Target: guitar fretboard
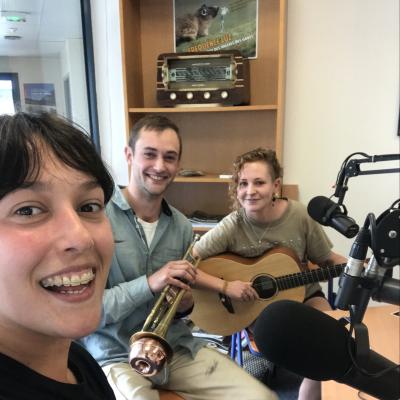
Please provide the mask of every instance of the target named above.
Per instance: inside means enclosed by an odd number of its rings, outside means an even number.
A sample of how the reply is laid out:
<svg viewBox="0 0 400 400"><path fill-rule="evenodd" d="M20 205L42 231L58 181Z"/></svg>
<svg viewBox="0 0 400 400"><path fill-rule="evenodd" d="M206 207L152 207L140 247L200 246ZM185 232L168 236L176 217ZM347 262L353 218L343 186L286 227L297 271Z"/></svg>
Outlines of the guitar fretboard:
<svg viewBox="0 0 400 400"><path fill-rule="evenodd" d="M279 290L285 290L305 285L311 283L323 281L332 278L338 277L343 271L346 265L347 264L339 264L341 265L328 266L306 271L283 276L276 278L277 285Z"/></svg>

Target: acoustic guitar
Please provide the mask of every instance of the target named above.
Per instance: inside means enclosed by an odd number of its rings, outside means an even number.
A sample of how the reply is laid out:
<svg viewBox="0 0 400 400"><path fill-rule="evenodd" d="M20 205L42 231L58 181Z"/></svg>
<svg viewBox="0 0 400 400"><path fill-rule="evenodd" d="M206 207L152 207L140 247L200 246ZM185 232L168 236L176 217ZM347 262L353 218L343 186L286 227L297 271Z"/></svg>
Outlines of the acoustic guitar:
<svg viewBox="0 0 400 400"><path fill-rule="evenodd" d="M292 250L285 248L276 248L257 258L246 258L228 253L202 260L198 265L199 269L213 276L229 281L238 280L252 282L252 286L257 292L261 299L248 302L238 301L213 291L205 289L192 289L195 307L189 317L196 326L209 333L227 336L239 331L252 323L266 306L272 302L279 300L286 299L303 302L305 295L304 285L311 283L323 281L339 276L343 271L346 264L329 266L313 269L302 270L297 258Z"/></svg>

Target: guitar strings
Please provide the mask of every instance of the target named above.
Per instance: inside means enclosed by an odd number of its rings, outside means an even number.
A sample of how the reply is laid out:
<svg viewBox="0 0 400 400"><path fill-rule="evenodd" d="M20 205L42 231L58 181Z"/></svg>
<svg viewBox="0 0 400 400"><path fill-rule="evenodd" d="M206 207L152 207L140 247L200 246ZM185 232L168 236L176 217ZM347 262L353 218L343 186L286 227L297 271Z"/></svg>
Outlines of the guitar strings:
<svg viewBox="0 0 400 400"><path fill-rule="evenodd" d="M316 278L320 278L318 275L322 275L322 278L327 279L336 277L341 273L343 268L347 264L342 264L344 265L340 265L328 267L324 267L317 270L313 270L301 272L284 276L278 277L272 277L273 280L283 283L286 281L295 281L293 280L301 281L303 276L308 279L310 278L314 278L317 274ZM263 286L263 283L254 283L253 287ZM335 274L331 275L330 273L334 269ZM327 271L328 275L326 277L325 274Z"/></svg>
<svg viewBox="0 0 400 400"><path fill-rule="evenodd" d="M314 270L310 270L306 271L279 277L271 277L271 279L280 283L289 283L295 279L300 280L302 276L306 276L307 278L311 278L315 275L322 275L323 278L326 279L337 277L338 275L331 276L330 273L332 270L337 274L343 272L341 271L346 265L345 263L337 265L331 266L323 266L319 268ZM254 288L261 288L265 285L262 283L255 283L251 286ZM326 278L323 274L328 272L328 276Z"/></svg>

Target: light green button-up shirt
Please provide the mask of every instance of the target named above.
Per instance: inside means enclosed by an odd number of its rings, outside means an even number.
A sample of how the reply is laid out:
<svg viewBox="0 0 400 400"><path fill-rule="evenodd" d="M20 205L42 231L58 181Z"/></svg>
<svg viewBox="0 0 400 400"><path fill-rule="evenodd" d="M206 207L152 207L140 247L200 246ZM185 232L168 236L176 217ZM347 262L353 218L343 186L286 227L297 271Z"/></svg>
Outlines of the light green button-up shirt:
<svg viewBox="0 0 400 400"><path fill-rule="evenodd" d="M107 213L111 222L115 241L115 250L103 300L103 318L101 326L96 332L80 341L102 366L114 362L128 362L129 348L129 340L131 335L141 330L146 319L154 305L156 298L151 291L146 278L170 261L182 259L192 240L193 233L191 224L183 214L163 201L161 212L154 237L149 248L146 241L142 226L138 223L136 215L124 197L120 189L116 188L115 194L107 206ZM169 329L166 339L175 352L180 347L188 349L193 356L206 343L193 337L189 328L181 320L174 320Z"/></svg>

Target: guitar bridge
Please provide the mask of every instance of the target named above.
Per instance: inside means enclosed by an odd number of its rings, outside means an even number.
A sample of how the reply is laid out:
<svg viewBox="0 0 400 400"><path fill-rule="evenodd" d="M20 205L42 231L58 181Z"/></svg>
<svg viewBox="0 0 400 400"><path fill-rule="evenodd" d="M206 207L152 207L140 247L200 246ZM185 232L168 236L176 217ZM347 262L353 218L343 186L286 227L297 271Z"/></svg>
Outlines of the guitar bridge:
<svg viewBox="0 0 400 400"><path fill-rule="evenodd" d="M227 296L225 294L219 293L219 297L222 304L226 309L229 313L234 314L235 312L231 299Z"/></svg>

